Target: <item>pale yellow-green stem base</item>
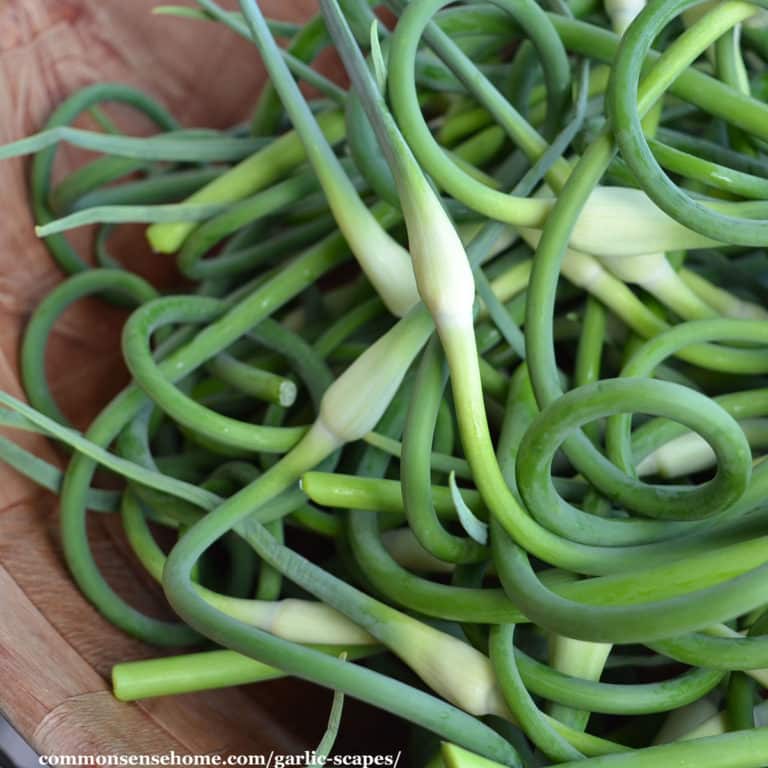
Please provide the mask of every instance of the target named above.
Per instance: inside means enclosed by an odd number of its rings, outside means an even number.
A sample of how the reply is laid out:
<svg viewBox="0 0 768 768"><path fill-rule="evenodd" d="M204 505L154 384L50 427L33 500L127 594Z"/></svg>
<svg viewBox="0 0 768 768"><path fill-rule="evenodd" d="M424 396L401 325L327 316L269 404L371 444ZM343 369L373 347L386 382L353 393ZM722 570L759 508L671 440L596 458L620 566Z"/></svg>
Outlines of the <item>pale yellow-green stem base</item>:
<svg viewBox="0 0 768 768"><path fill-rule="evenodd" d="M287 175L307 158L298 133L290 131L244 160L187 198L184 202L197 204L228 203L239 201ZM195 222L176 222L151 225L147 230L146 236L153 250L160 253L174 253L179 249L188 235L199 225ZM339 111L321 113L317 118L318 124L329 142L336 145L345 135L346 129L344 116Z"/></svg>

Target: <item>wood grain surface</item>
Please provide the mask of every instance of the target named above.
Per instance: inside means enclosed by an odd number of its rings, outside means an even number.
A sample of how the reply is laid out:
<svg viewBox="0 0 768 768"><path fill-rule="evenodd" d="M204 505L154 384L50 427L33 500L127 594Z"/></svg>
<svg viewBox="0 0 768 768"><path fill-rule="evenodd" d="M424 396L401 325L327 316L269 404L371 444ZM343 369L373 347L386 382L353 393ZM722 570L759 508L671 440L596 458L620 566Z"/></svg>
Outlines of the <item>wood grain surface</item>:
<svg viewBox="0 0 768 768"><path fill-rule="evenodd" d="M297 699L326 703L325 694L295 681L146 702L138 705L121 704L111 697L107 681L112 664L158 653L110 626L81 596L68 577L57 541L57 507L55 498L6 468L0 469L0 709L35 749L47 753L229 752L294 751L317 742L320 732L295 718ZM151 0L0 0L0 141L7 142L38 130L54 107L72 91L105 79L143 87L168 106L185 126L225 127L247 116L264 79L256 49L213 24L150 15ZM62 278L42 245L36 240L28 204L27 161L0 162L0 389L21 395L17 365L20 335L31 309ZM96 300L80 302L65 314L52 337L47 361L55 395L65 411L81 428L126 380L118 343L123 313ZM110 581L132 601L161 616L167 610L158 589L135 567L115 521L93 516L91 534L95 552ZM128 229L115 241L114 254L162 287L172 283L175 273L169 258L150 255L138 229ZM312 0L264 0L261 5L275 18L301 20L316 6ZM8 433L41 456L64 467L66 456L40 437ZM58 160L58 175L87 156L67 149ZM125 130L143 130L118 108L111 114ZM75 241L85 245L90 233L78 231Z"/></svg>

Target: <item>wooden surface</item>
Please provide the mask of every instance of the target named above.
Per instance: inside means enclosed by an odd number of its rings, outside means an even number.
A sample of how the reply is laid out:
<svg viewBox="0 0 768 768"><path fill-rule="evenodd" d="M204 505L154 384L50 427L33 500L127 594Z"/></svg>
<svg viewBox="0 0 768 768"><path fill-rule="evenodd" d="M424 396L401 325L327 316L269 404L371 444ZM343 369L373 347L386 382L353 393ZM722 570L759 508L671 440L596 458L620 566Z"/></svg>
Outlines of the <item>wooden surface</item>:
<svg viewBox="0 0 768 768"><path fill-rule="evenodd" d="M111 698L107 681L112 664L157 653L110 626L80 595L67 576L57 542L56 499L6 468L0 470L0 709L38 751L50 753L215 752L291 751L317 742L320 732L297 721L294 698L326 703L325 693L291 682L125 705ZM36 131L61 99L77 88L104 79L145 87L172 110L186 126L227 126L249 114L263 77L257 52L244 41L211 24L151 16L149 0L0 0L0 141L5 142ZM45 249L36 241L27 202L26 161L0 162L2 213L0 220L0 388L20 396L17 360L20 334L30 310L60 278ZM125 315L95 300L82 302L66 313L52 337L48 360L55 393L66 413L81 427L126 380L118 352L119 329ZM165 610L160 592L133 565L116 524L101 517L91 521L93 545L110 581L133 601L160 614ZM168 258L149 255L138 228L117 237L114 253L165 287L175 278ZM304 17L315 4L310 0L266 0L261 4L275 17L294 20ZM45 440L13 433L23 444L62 467L66 458ZM59 172L86 156L70 150L61 153ZM113 113L126 129L125 111ZM78 233L77 242L84 243L88 234Z"/></svg>

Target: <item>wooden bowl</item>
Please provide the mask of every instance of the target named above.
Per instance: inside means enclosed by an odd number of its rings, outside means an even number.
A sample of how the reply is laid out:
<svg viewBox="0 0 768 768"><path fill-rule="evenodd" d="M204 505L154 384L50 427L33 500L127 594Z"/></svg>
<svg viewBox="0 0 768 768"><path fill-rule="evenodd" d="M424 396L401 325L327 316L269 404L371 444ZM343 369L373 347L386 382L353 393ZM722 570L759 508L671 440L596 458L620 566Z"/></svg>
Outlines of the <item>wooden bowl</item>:
<svg viewBox="0 0 768 768"><path fill-rule="evenodd" d="M0 709L37 752L50 754L215 753L297 752L318 743L331 700L329 693L297 681L279 681L262 685L126 704L112 698L108 680L113 664L160 654L114 628L83 598L69 576L60 553L56 498L8 468L0 468L0 681ZM150 91L187 126L226 127L249 115L265 75L255 48L218 25L151 15L152 0L8 0L0 5L0 141L8 142L39 130L54 107L72 91L97 81L124 82ZM62 277L45 248L36 238L28 202L27 161L0 162L3 207L0 235L0 388L21 397L17 359L21 334L31 310ZM119 353L119 331L126 314L97 300L85 300L67 312L51 337L47 362L53 391L65 412L81 429L128 379ZM92 514L89 528L94 551L109 581L128 599L159 616L168 611L159 589L133 560L116 519ZM114 254L163 288L174 284L173 258L148 253L141 226L121 232L114 245ZM362 708L347 719L347 749L372 750L383 716ZM312 0L262 0L263 9L276 18L302 20L317 8ZM15 432L8 435L48 460L64 467L67 456L45 439ZM57 174L88 157L85 153L62 147ZM124 129L143 130L126 110L109 112ZM73 239L87 252L88 232L78 231Z"/></svg>

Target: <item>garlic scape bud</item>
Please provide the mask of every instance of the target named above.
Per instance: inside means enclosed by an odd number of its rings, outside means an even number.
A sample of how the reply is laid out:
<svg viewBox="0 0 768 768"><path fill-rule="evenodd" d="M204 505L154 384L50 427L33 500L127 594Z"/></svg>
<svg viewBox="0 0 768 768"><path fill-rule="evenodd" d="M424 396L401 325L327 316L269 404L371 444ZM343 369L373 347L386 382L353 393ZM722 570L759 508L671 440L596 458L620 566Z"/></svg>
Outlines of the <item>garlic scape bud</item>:
<svg viewBox="0 0 768 768"><path fill-rule="evenodd" d="M338 226L358 262L389 310L396 316L401 316L419 301L408 252L385 231L361 199L330 146L292 76L261 12L254 0L241 0L241 8L274 86L304 146L307 158L318 177Z"/></svg>
<svg viewBox="0 0 768 768"><path fill-rule="evenodd" d="M373 429L385 411L399 387L406 372L434 329L433 323L423 306L417 306L357 358L326 391L321 402L319 415L312 429L325 431L337 441L338 445L360 439Z"/></svg>
<svg viewBox="0 0 768 768"><path fill-rule="evenodd" d="M642 10L646 4L645 0L604 0L604 8L611 21L612 28L617 34L622 35L634 19Z"/></svg>
<svg viewBox="0 0 768 768"><path fill-rule="evenodd" d="M252 600L230 597L200 588L200 594L211 604L229 616L288 640L297 642L342 645L368 645L376 642L371 635L329 606L316 601L288 598L277 601Z"/></svg>
<svg viewBox="0 0 768 768"><path fill-rule="evenodd" d="M328 28L393 174L407 228L409 247L419 295L429 310L441 335L446 329L460 326L471 331L474 296L474 279L462 242L440 201L421 169L409 146L402 136L367 65L336 0L321 0L321 7Z"/></svg>

